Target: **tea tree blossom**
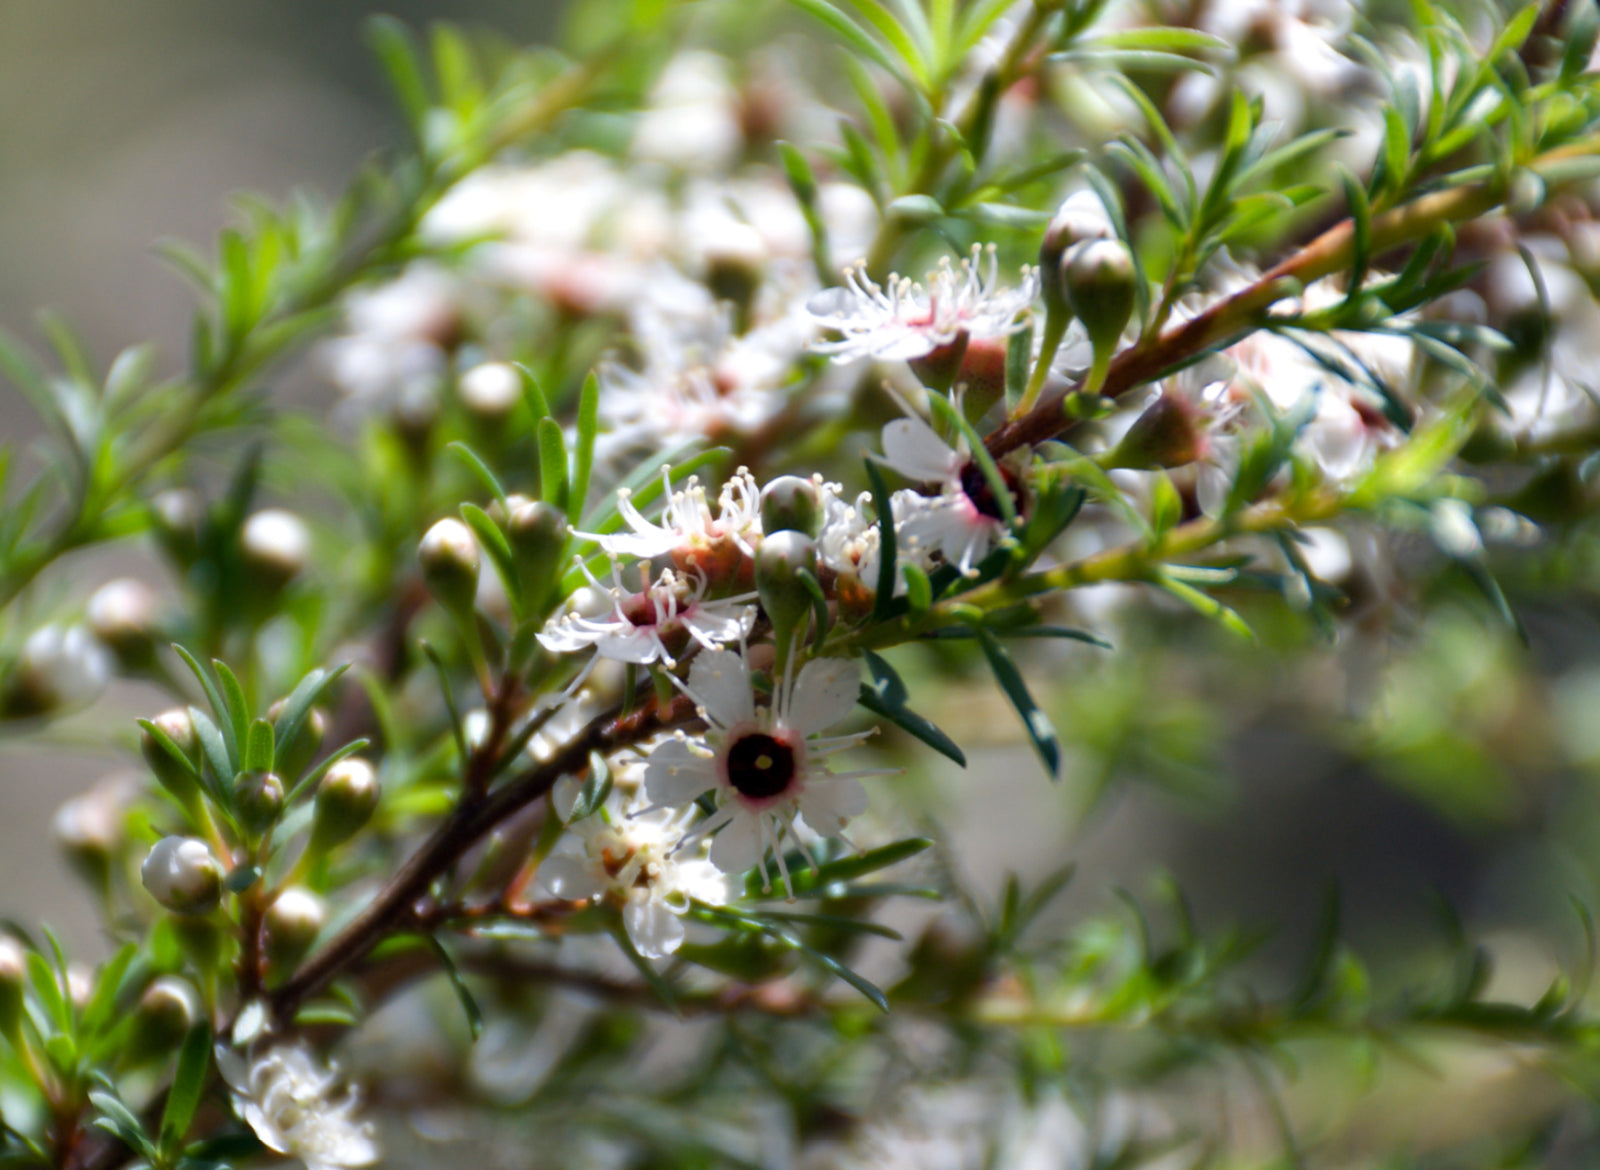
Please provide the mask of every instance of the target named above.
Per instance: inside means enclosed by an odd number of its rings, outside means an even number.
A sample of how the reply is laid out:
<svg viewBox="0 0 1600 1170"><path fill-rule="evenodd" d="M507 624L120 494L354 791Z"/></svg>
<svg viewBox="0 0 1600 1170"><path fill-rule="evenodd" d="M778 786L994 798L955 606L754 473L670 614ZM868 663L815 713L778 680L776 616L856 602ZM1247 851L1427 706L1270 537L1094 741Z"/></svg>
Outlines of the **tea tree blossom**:
<svg viewBox="0 0 1600 1170"><path fill-rule="evenodd" d="M819 324L840 334L838 340L815 342L811 348L840 362L868 358L886 361L919 359L959 340L980 341L1009 336L1025 326L1025 315L1039 294L1038 274L1031 268L1024 268L1020 285L1013 289L999 287L996 249L975 246L970 257L955 265L948 257L928 276L926 286L899 275L890 275L885 288L867 276L864 265L846 271L844 286L819 293L806 306Z"/></svg>
<svg viewBox="0 0 1600 1170"><path fill-rule="evenodd" d="M753 595L707 600L705 577L695 572L681 573L665 568L655 582L637 594L623 588L619 570L614 569L615 584L607 589L591 577L591 584L608 605L608 609L590 616L574 609L551 619L537 637L551 653L568 654L593 646L598 656L636 664L659 662L671 668L677 654L691 641L706 649L715 649L748 633L754 621Z"/></svg>
<svg viewBox="0 0 1600 1170"><path fill-rule="evenodd" d="M952 448L922 419L906 418L887 423L882 432L883 463L908 478L938 488L937 496L922 496L916 493L895 493L896 533L911 547L938 553L966 576L999 542L1005 533L1004 511L989 482L961 439ZM1016 501L1015 477L1002 467L1002 472Z"/></svg>
<svg viewBox="0 0 1600 1170"><path fill-rule="evenodd" d="M729 879L709 861L682 848L688 819L682 810L644 807L637 794L627 798L615 791L600 810L571 824L555 850L540 866L539 881L557 897L570 900L606 898L620 904L623 925L635 949L646 958L662 959L677 951L686 935L682 917L695 901L721 906L733 895ZM579 788L570 780L558 786L554 795L557 814L570 819Z"/></svg>
<svg viewBox="0 0 1600 1170"><path fill-rule="evenodd" d="M380 1155L370 1125L355 1120L359 1099L353 1088L334 1094L339 1080L336 1066L324 1066L302 1042L280 1044L251 1060L224 1046L216 1050L218 1067L232 1091L235 1111L271 1151L301 1160L309 1170L339 1170L376 1164Z"/></svg>
<svg viewBox="0 0 1600 1170"><path fill-rule="evenodd" d="M667 502L657 523L644 518L626 489L618 489L617 509L630 531L611 534L576 534L592 540L610 555L649 559L670 554L678 568L696 570L711 580L721 580L737 569L741 559L754 556L754 542L760 535L760 488L752 475L742 467L724 483L717 497L717 513L714 517L699 477L691 477L681 489L672 489L669 468L663 468L662 475Z"/></svg>
<svg viewBox="0 0 1600 1170"><path fill-rule="evenodd" d="M799 842L796 819L821 836L839 836L850 818L866 810L866 795L856 777L881 773L877 770L832 774L826 766L827 757L861 743L871 731L830 737L819 734L845 719L855 706L860 684L859 665L851 660L825 658L808 661L796 676L779 680L771 705L758 707L750 668L744 656L727 650L700 654L682 688L696 703L709 728L704 737L692 738L682 733L658 746L647 759L645 792L656 806L688 805L708 790L714 792L718 808L686 837L687 842L715 833L710 860L727 872L743 872L758 864L767 880L765 856L772 849L786 886L792 889L782 847L785 835Z"/></svg>

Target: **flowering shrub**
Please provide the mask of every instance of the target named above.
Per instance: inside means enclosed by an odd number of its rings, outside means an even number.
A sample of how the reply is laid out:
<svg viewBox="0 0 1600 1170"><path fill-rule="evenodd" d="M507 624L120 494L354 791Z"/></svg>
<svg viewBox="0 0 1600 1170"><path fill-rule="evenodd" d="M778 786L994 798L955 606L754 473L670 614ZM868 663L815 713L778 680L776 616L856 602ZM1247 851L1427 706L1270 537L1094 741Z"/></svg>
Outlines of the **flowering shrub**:
<svg viewBox="0 0 1600 1170"><path fill-rule="evenodd" d="M1549 683L1511 641L1526 609L1585 594L1594 558L1600 95L1592 5L1185 3L1056 0L581 0L582 48L518 50L379 22L373 38L414 133L410 151L373 165L339 202L247 203L212 255L174 252L201 298L185 368L136 346L99 372L57 322L48 359L7 341L0 368L41 417L44 443L0 460L0 719L18 732L71 723L115 674L168 694L136 727L86 726L141 758L139 781L107 783L63 806L55 830L103 909L111 953L91 970L27 923L0 933L0 1166L204 1168L290 1158L316 1170L482 1156L533 1166L1040 1166L1376 1164L1386 1142L1312 1101L1352 1052L1386 1067L1385 1047L1438 1060L1449 1110L1474 1112L1434 1038L1559 1072L1567 1085L1439 1138L1402 1131L1423 1164L1534 1165L1539 1135L1578 1144L1599 1031L1582 960L1526 996L1491 986L1482 956L1454 931L1449 975L1389 992L1326 918L1295 978L1248 979L1242 938L1202 934L1175 892L1171 930L1151 924L1146 899L1061 914L1069 869L979 892L924 781L940 756L979 795L1016 761L992 749L1000 711L1042 774L1092 804L1135 772L1193 787L1220 772L1210 751L1230 721L1344 712L1343 746L1453 816L1491 815L1520 769L1593 767L1592 671ZM109 543L143 548L165 589L123 579L84 589L76 554ZM315 418L274 402L268 376L303 353L331 391ZM1588 902L1594 822L1571 817L1574 894Z"/></svg>

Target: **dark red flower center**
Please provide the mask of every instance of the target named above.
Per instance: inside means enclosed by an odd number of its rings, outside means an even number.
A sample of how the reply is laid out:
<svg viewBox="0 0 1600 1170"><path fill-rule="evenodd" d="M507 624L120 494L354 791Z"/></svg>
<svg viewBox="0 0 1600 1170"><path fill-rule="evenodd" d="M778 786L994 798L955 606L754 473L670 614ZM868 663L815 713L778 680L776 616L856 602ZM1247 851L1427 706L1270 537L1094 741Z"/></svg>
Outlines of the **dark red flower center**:
<svg viewBox="0 0 1600 1170"><path fill-rule="evenodd" d="M726 771L731 785L741 795L751 799L769 798L783 793L796 777L797 765L794 749L782 741L764 732L753 732L742 736L729 745Z"/></svg>
<svg viewBox="0 0 1600 1170"><path fill-rule="evenodd" d="M997 497L977 461L969 459L961 469L959 477L962 490L980 514L997 521L1004 520L1004 515ZM1002 466L999 470L1014 503L1017 498L1016 490L1019 485L1015 476Z"/></svg>

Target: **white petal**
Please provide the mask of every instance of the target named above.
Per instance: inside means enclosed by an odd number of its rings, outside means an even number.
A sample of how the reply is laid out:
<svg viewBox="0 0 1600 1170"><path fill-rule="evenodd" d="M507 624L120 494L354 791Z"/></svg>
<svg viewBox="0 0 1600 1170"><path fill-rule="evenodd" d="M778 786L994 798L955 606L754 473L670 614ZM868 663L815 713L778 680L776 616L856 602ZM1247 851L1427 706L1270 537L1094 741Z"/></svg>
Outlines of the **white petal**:
<svg viewBox="0 0 1600 1170"><path fill-rule="evenodd" d="M710 856L712 863L728 874L743 873L759 863L763 853L760 814L740 813L714 838Z"/></svg>
<svg viewBox="0 0 1600 1170"><path fill-rule="evenodd" d="M748 667L740 654L730 651L702 652L694 661L690 669L689 689L695 700L705 707L708 719L718 727L727 728L754 718L754 703Z"/></svg>
<svg viewBox="0 0 1600 1170"><path fill-rule="evenodd" d="M605 890L606 883L587 860L574 855L557 853L547 858L539 870L539 882L557 897L568 900L577 900L596 896Z"/></svg>
<svg viewBox="0 0 1600 1170"><path fill-rule="evenodd" d="M860 665L852 659L824 658L807 662L796 680L786 715L790 726L807 736L830 727L846 718L854 708L860 691Z"/></svg>
<svg viewBox="0 0 1600 1170"><path fill-rule="evenodd" d="M822 836L833 836L842 831L850 818L864 812L868 805L866 794L861 785L853 779L839 779L808 783L795 802L807 826Z"/></svg>
<svg viewBox="0 0 1600 1170"><path fill-rule="evenodd" d="M685 929L679 918L654 898L641 898L629 901L622 911L623 922L630 940L639 954L648 959L660 959L669 956L679 948L685 936Z"/></svg>
<svg viewBox="0 0 1600 1170"><path fill-rule="evenodd" d="M735 895L734 882L707 860L692 859L678 863L673 876L672 886L675 891L695 900L711 905L724 905Z"/></svg>
<svg viewBox="0 0 1600 1170"><path fill-rule="evenodd" d="M647 796L652 803L671 806L687 803L718 783L715 760L701 756L681 740L670 740L654 749L646 762L644 782Z"/></svg>
<svg viewBox="0 0 1600 1170"><path fill-rule="evenodd" d="M904 418L892 421L884 426L882 433L884 460L890 467L911 479L921 482L944 481L958 473L962 462L961 457L944 442L930 426L918 419Z"/></svg>

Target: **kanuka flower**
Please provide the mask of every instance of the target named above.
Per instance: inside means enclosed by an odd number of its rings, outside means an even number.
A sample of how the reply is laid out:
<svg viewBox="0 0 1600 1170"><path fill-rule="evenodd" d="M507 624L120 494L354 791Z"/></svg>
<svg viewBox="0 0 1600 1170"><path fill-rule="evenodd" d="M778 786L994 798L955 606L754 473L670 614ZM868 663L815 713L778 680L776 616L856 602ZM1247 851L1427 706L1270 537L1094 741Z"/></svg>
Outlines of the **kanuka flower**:
<svg viewBox="0 0 1600 1170"><path fill-rule="evenodd" d="M883 463L907 478L939 489L934 497L898 491L892 502L897 536L908 550L937 553L966 576L975 574L975 565L1006 535L1005 511L978 462L969 453L963 438L953 448L920 418L904 418L887 423L882 432ZM1020 479L1002 463L1000 470L1015 509L1020 511Z"/></svg>
<svg viewBox="0 0 1600 1170"><path fill-rule="evenodd" d="M551 619L537 636L542 646L554 653L567 654L593 647L598 656L640 665L658 661L671 668L676 655L692 642L706 649L716 649L749 633L756 615L749 594L720 599L705 599L706 581L702 575L664 569L656 581L637 594L624 588L614 566L614 585L606 588L591 576L591 586L609 607L599 613L587 615L574 609Z"/></svg>
<svg viewBox="0 0 1600 1170"><path fill-rule="evenodd" d="M360 1102L353 1088L335 1093L339 1080L336 1066L324 1066L303 1043L278 1044L261 1055L248 1059L225 1045L216 1049L218 1068L232 1090L235 1110L271 1151L301 1160L309 1170L339 1170L376 1164L380 1154L370 1124L357 1121L354 1114Z"/></svg>
<svg viewBox="0 0 1600 1170"><path fill-rule="evenodd" d="M819 836L839 836L850 818L864 811L868 802L857 777L882 773L882 769L834 774L826 766L827 757L863 742L873 731L827 736L819 734L846 718L856 705L860 683L859 667L852 659L812 659L795 675L779 680L771 705L758 707L750 667L742 654L722 650L697 656L683 690L693 699L709 728L702 739L680 734L656 747L646 763L645 790L654 806L683 806L712 790L719 807L685 837L686 844L715 833L710 858L722 870L737 874L758 865L770 889L765 853L772 848L786 887L792 891L782 847L785 835L799 843L796 818Z"/></svg>
<svg viewBox="0 0 1600 1170"><path fill-rule="evenodd" d="M813 343L812 349L842 362L863 358L915 361L951 344L1004 338L1020 330L1039 290L1037 272L1024 267L1021 284L1013 289L998 287L998 268L994 246L975 245L971 256L956 265L947 257L927 278L926 285L892 274L884 287L867 277L864 265L851 268L845 274L845 286L819 292L806 306L817 323L840 334L839 339Z"/></svg>
<svg viewBox="0 0 1600 1170"><path fill-rule="evenodd" d="M606 898L620 905L624 928L635 949L647 959L665 958L678 950L686 936L682 918L694 901L715 905L725 904L733 894L728 878L708 860L680 849L689 824L684 810L644 807L638 794L627 797L615 789L602 808L570 825L555 850L539 867L539 882L556 897L571 900ZM551 795L557 812L565 822L571 817L580 786L573 780L563 780Z"/></svg>
<svg viewBox="0 0 1600 1170"><path fill-rule="evenodd" d="M699 478L691 476L682 489L672 490L669 467L662 471L667 502L657 523L644 518L626 489L618 489L618 510L629 531L604 534L575 533L594 542L611 555L650 559L669 554L678 568L697 572L713 584L736 576L754 556L754 544L760 535L760 487L746 469L741 468L725 482L717 497L717 512L714 516Z"/></svg>

